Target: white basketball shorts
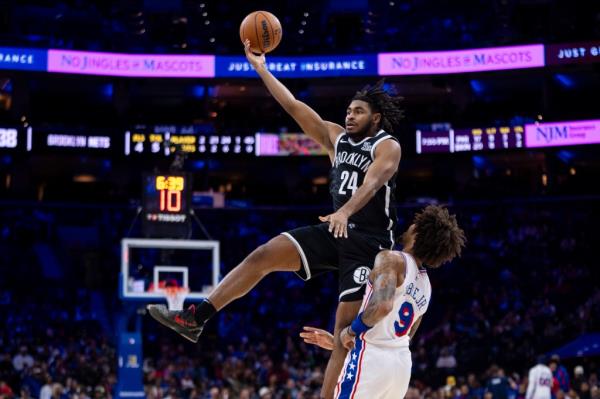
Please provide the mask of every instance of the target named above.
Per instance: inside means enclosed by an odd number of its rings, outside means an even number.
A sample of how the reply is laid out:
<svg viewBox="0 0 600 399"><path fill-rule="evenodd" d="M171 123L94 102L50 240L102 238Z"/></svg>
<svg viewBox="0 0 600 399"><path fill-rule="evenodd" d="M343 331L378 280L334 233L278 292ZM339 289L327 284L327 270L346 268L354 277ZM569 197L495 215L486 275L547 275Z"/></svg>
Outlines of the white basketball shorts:
<svg viewBox="0 0 600 399"><path fill-rule="evenodd" d="M358 338L355 341L355 348L348 353L336 387L334 395L334 399L403 399L407 391L410 381L412 362L410 350L406 348L396 348L376 346Z"/></svg>

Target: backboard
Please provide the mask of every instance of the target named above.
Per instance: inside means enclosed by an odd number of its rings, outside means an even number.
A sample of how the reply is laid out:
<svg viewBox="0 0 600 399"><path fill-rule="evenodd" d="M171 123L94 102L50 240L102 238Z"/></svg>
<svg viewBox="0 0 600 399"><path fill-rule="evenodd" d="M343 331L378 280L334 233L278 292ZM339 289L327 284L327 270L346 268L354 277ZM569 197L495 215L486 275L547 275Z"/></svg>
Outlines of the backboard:
<svg viewBox="0 0 600 399"><path fill-rule="evenodd" d="M201 240L126 238L121 241L121 271L119 293L122 300L136 300L149 301L165 297L165 287L183 287L189 290L187 299L201 299L206 297L218 283L219 277L220 260L219 255L220 245L219 241Z"/></svg>

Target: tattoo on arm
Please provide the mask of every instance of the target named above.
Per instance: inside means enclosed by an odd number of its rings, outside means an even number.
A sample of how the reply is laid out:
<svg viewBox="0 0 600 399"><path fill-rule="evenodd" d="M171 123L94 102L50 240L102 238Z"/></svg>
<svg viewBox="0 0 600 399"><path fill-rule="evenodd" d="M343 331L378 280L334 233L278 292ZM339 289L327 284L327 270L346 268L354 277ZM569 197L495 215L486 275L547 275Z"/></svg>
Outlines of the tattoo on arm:
<svg viewBox="0 0 600 399"><path fill-rule="evenodd" d="M374 286L372 295L366 308L362 315L362 319L365 324L371 326L375 325L380 320L390 311L390 306L392 305L397 283L397 276L393 269L389 268L380 272L375 278Z"/></svg>

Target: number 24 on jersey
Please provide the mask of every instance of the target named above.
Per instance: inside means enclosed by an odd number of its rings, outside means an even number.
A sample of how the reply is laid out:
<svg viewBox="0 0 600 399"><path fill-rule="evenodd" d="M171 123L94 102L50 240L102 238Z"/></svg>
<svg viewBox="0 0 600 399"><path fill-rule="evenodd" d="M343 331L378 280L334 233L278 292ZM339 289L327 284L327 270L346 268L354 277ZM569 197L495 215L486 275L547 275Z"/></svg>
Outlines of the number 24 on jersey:
<svg viewBox="0 0 600 399"><path fill-rule="evenodd" d="M351 190L353 196L358 188L358 174L355 170L351 173L345 170L341 172L341 178L342 182L339 189L338 193L342 195L346 195L347 194L346 190Z"/></svg>

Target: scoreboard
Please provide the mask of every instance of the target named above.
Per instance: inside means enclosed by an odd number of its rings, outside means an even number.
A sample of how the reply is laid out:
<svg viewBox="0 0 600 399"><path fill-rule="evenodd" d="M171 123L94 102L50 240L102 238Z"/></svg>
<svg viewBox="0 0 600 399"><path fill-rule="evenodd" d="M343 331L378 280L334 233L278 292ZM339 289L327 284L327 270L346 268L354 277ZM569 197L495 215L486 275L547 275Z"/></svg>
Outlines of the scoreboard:
<svg viewBox="0 0 600 399"><path fill-rule="evenodd" d="M98 129L88 129L84 130L78 129L56 129L44 128L42 129L36 129L33 140L33 146L35 150L66 152L79 153L77 154L94 153L98 154L103 153L111 153L114 148L114 141L112 137L112 132Z"/></svg>
<svg viewBox="0 0 600 399"><path fill-rule="evenodd" d="M255 150L255 135L232 135L200 132L193 126L159 126L149 127L141 126L125 132L124 155L136 155L152 154L168 156L179 150L190 155L199 154L246 154L253 155Z"/></svg>
<svg viewBox="0 0 600 399"><path fill-rule="evenodd" d="M519 148L524 148L524 126L505 126L503 127L494 127L463 129L455 129L435 131L416 131L416 151L418 154L425 153L447 153L481 151L490 151Z"/></svg>
<svg viewBox="0 0 600 399"><path fill-rule="evenodd" d="M0 151L11 152L27 152L32 150L32 127L26 127L0 126Z"/></svg>
<svg viewBox="0 0 600 399"><path fill-rule="evenodd" d="M283 133L279 134L271 133L256 133L256 156L322 156L328 154L326 149L308 136L302 133Z"/></svg>
<svg viewBox="0 0 600 399"><path fill-rule="evenodd" d="M113 128L54 127L50 126L33 127L24 122L21 126L0 125L0 154L32 155L41 154L61 154L135 158L153 160L166 159L180 152L190 155L190 159L201 159L222 157L303 156L327 156L326 149L302 133L249 133L227 134L214 132L210 125L157 125L153 126L139 125L129 130ZM494 126L471 128L451 128L449 124L441 124L428 130L416 130L416 154L493 151L561 145L597 144L597 120L588 120L529 124L514 126ZM564 139L555 140L556 136Z"/></svg>
<svg viewBox="0 0 600 399"><path fill-rule="evenodd" d="M30 152L33 154L61 153L86 154L97 154L106 153L112 155L115 145L114 137L114 132L104 129L88 129L56 127L56 128L45 127L32 129L34 128L26 124L19 127L8 127L0 126L0 152L21 153Z"/></svg>

